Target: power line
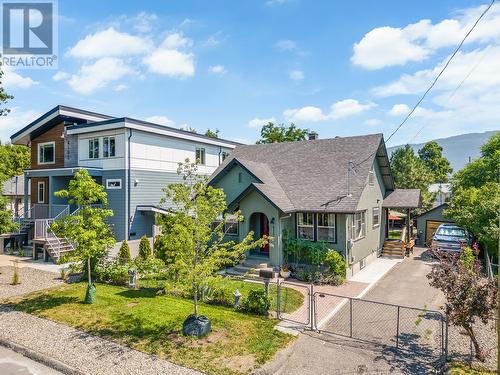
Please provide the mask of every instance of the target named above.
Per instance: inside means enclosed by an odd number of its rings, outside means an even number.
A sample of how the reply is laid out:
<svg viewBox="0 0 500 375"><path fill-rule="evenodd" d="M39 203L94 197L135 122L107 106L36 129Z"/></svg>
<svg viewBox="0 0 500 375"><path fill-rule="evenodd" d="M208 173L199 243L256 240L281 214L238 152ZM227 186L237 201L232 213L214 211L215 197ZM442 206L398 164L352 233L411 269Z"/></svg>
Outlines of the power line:
<svg viewBox="0 0 500 375"><path fill-rule="evenodd" d="M400 124L396 128L385 141L386 143L396 134L412 115L415 111L420 105L427 95L435 85L439 79L445 71L455 56L459 51L469 36L483 17L488 12L495 2L497 0L492 0L490 3L477 19L461 41L460 43L453 53L449 58L446 63L435 78L430 85ZM376 152L376 151L360 162L355 165L358 166L371 158Z"/></svg>

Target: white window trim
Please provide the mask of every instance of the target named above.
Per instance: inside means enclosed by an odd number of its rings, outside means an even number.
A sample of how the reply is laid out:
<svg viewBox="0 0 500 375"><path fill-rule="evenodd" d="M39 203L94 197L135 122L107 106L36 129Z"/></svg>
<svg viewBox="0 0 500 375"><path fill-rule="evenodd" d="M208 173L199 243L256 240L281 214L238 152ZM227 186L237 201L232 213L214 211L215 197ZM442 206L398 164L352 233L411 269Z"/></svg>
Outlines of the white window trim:
<svg viewBox="0 0 500 375"><path fill-rule="evenodd" d="M373 207L372 210L372 228L376 228L380 227L381 213L380 207ZM374 220L373 219L375 215L374 214L375 210L378 210L378 223L376 224L374 224Z"/></svg>
<svg viewBox="0 0 500 375"><path fill-rule="evenodd" d="M89 138L87 144L88 142L88 155L87 155L89 160L95 160L100 158L101 149L100 144L100 138L96 137L94 138ZM91 148L90 144L92 143L90 142L96 141L97 139L97 157L90 157ZM93 153L93 150L92 151Z"/></svg>
<svg viewBox="0 0 500 375"><path fill-rule="evenodd" d="M336 229L336 220L337 222L336 214L332 213L325 213L323 214L329 215L333 215L333 225L329 226L320 226L319 223L319 215L324 213L317 213L316 216L317 229L316 231L317 241L325 241L329 243L336 243L337 241L336 234L337 236ZM326 229L332 228L334 232L334 238L332 241L324 240L319 239L319 228L328 228Z"/></svg>
<svg viewBox="0 0 500 375"><path fill-rule="evenodd" d="M39 165L44 165L55 164L56 156L55 151L56 153L56 150L55 141L51 141L49 142L40 143L39 142L37 152L38 150L37 160ZM51 162L41 162L40 157L40 148L47 145L52 145L54 154L53 157L53 161Z"/></svg>
<svg viewBox="0 0 500 375"><path fill-rule="evenodd" d="M45 181L38 181L37 184L37 193L36 191L37 197L37 203L41 204L45 204L46 188L46 186ZM40 200L40 186L43 186L43 193L42 200Z"/></svg>
<svg viewBox="0 0 500 375"><path fill-rule="evenodd" d="M199 165L206 165L206 148L204 147L196 146L195 149L195 163ZM197 155L198 150L203 150L204 160L200 160L202 159L200 157L199 163L196 153Z"/></svg>
<svg viewBox="0 0 500 375"><path fill-rule="evenodd" d="M122 179L106 179L106 189L109 190L115 190L122 189ZM119 182L119 187L113 186L109 186L109 182L110 183Z"/></svg>
<svg viewBox="0 0 500 375"><path fill-rule="evenodd" d="M103 158L105 158L107 159L116 157L116 137L114 136L105 136L101 139L103 139L102 144L103 144L102 151ZM110 149L111 151L110 143L111 145L111 139L115 140L114 141L115 146L114 155L109 155L111 154ZM108 142L108 156L105 156L105 143L106 139Z"/></svg>
<svg viewBox="0 0 500 375"><path fill-rule="evenodd" d="M351 234L356 234L356 214L360 214L361 216L361 235L355 238L350 238L355 242L362 239L366 237L366 210L364 211L359 211L353 214L351 214L351 221L350 230ZM363 212L364 214L364 226L365 230L363 235L363 229L362 231L363 226L363 222L362 217L363 219Z"/></svg>
<svg viewBox="0 0 500 375"><path fill-rule="evenodd" d="M298 212L296 216L296 225L297 235L297 239L314 242L315 240L314 220L315 220L314 214L309 212ZM313 230L313 237L312 239L306 238L299 238L299 227L310 228L314 229ZM307 225L301 224L303 225L299 224L299 215L301 215L302 214L311 214L313 219L313 224L311 225L305 224Z"/></svg>

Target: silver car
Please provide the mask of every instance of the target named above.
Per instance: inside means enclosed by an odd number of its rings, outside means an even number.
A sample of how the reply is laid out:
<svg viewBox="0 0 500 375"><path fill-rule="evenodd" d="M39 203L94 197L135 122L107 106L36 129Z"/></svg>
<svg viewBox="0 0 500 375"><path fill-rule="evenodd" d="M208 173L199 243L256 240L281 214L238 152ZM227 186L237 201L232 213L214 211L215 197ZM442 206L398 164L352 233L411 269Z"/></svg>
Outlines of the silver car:
<svg viewBox="0 0 500 375"><path fill-rule="evenodd" d="M471 246L471 237L467 231L461 227L453 224L441 224L436 231L433 237L431 244L431 249L435 251L456 252L460 252L467 246Z"/></svg>

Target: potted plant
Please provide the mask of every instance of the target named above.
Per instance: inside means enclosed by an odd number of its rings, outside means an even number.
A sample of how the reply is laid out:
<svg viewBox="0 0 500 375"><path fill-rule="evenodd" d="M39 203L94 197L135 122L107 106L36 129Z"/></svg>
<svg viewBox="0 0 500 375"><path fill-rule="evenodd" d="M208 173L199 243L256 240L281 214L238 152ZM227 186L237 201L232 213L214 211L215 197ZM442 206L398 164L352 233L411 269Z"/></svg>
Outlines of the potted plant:
<svg viewBox="0 0 500 375"><path fill-rule="evenodd" d="M280 268L280 276L286 279L290 277L290 271L287 265L285 265Z"/></svg>

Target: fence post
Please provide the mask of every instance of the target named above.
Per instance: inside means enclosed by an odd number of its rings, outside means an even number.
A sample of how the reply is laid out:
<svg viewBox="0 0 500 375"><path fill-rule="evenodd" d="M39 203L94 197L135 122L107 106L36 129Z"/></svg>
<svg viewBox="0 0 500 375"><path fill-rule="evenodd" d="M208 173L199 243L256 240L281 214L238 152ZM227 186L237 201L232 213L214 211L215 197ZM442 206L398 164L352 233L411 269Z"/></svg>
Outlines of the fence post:
<svg viewBox="0 0 500 375"><path fill-rule="evenodd" d="M399 340L400 322L400 307L398 304L397 309L397 324L396 341L396 348L399 348Z"/></svg>
<svg viewBox="0 0 500 375"><path fill-rule="evenodd" d="M309 300L309 305L310 309L309 313L310 317L310 328L312 332L314 330L315 322L315 318L314 320L315 314L314 294L313 284L311 283L310 293Z"/></svg>
<svg viewBox="0 0 500 375"><path fill-rule="evenodd" d="M352 302L352 298L349 297L349 316L350 316L349 320L350 326L349 330L350 334L350 338L354 337L353 336L353 313L352 308L353 306Z"/></svg>
<svg viewBox="0 0 500 375"><path fill-rule="evenodd" d="M276 306L277 318L280 319L280 314L281 296L281 284L279 280L279 278L277 278L277 302Z"/></svg>

